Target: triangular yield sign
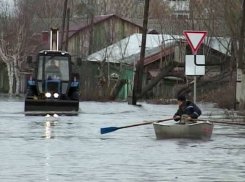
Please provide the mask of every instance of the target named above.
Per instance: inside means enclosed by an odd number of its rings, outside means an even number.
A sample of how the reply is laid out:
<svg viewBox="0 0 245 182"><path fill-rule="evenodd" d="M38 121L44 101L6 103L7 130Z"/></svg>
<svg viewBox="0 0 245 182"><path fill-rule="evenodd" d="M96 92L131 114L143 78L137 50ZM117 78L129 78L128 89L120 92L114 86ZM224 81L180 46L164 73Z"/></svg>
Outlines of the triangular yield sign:
<svg viewBox="0 0 245 182"><path fill-rule="evenodd" d="M189 44L191 48L193 53L196 53L200 46L207 34L207 32L205 31L184 31L184 36L186 37L187 41Z"/></svg>

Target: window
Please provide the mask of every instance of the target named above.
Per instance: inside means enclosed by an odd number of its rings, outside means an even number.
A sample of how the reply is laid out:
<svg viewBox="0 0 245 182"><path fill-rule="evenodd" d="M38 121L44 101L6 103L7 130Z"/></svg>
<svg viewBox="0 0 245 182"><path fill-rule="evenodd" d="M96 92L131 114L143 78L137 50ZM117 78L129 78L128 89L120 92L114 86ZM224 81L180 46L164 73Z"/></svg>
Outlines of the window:
<svg viewBox="0 0 245 182"><path fill-rule="evenodd" d="M69 66L68 57L62 56L40 56L39 58L38 67L38 71L37 76L38 80L49 79L59 79L63 81L68 81L69 79ZM43 73L43 69L44 67L44 71ZM44 76L43 74L44 72Z"/></svg>

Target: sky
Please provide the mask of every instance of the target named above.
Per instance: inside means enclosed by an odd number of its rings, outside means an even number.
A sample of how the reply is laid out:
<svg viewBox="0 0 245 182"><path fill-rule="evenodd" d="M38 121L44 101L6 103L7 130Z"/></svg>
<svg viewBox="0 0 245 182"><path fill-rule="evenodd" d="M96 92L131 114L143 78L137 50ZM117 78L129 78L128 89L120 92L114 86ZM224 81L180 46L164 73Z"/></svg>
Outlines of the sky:
<svg viewBox="0 0 245 182"><path fill-rule="evenodd" d="M6 2L11 5L13 5L14 0L0 0L0 2Z"/></svg>
<svg viewBox="0 0 245 182"><path fill-rule="evenodd" d="M3 11L7 10L6 9L6 6L2 6L5 5L6 2L9 6L8 10L9 9L11 12L13 10L14 0L0 0L0 12Z"/></svg>

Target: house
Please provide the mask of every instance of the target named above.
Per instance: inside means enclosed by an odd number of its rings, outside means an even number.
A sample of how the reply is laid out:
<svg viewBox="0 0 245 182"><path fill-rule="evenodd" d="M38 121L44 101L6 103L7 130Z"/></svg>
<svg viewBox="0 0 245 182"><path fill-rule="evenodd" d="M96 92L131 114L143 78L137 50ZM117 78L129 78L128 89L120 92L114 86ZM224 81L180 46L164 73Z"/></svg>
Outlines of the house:
<svg viewBox="0 0 245 182"><path fill-rule="evenodd" d="M156 35L147 35L145 56L144 63L144 68L145 72L144 77L144 84L146 85L160 74L162 70L166 69L167 62L176 62L174 69L171 71L162 79L157 84L148 94L151 98L163 98L161 97L173 98L177 90L189 83L194 79L191 77L185 76L185 70L184 66L186 54L193 54L188 51L188 46L185 40L184 36L161 34ZM86 63L88 65L96 65L97 70L104 69L103 73L107 76L103 79L108 83L111 75L118 75L119 78L126 79L127 81L122 87L118 97L120 99L126 99L128 95L132 90L133 84L134 66L140 59L141 34L134 34L116 43L93 54L88 57ZM218 63L226 57L228 63L221 66L214 66L207 74L208 76L222 72L222 69L229 69L227 66L230 60L229 51L229 39L220 37L216 38L208 38L205 39L203 46L200 49L200 54L206 54L209 63ZM92 79L93 75L100 79L103 75L98 72L90 75L90 79ZM204 75L203 79L207 79Z"/></svg>
<svg viewBox="0 0 245 182"><path fill-rule="evenodd" d="M168 5L172 10L171 15L171 17L176 18L190 18L190 0L169 0Z"/></svg>
<svg viewBox="0 0 245 182"><path fill-rule="evenodd" d="M109 75L116 74L122 79L126 79L127 81L123 86L119 94L119 99L125 100L130 92L132 91L133 83L134 70L134 66L140 59L141 44L142 34L134 34L114 44L95 53L91 55L87 58L87 64L93 65L97 65L99 69L101 64L107 69L104 74ZM158 70L163 68L166 61L170 59L170 60L174 60L180 63L184 61L179 59L179 57L175 57L175 52L179 51L178 46L179 41L177 36L174 37L169 35L153 34L147 34L146 47L144 65L146 73L144 76L146 85L148 80L157 75ZM111 78L107 77L107 81ZM180 56L180 54L177 55Z"/></svg>
<svg viewBox="0 0 245 182"><path fill-rule="evenodd" d="M68 52L73 55L79 57L85 58L88 54L93 53L102 49L118 41L135 33L142 33L142 27L133 23L114 14L108 15L102 15L94 18L93 21L89 20L81 20L78 24L74 26L69 29ZM91 37L92 33L94 35Z"/></svg>

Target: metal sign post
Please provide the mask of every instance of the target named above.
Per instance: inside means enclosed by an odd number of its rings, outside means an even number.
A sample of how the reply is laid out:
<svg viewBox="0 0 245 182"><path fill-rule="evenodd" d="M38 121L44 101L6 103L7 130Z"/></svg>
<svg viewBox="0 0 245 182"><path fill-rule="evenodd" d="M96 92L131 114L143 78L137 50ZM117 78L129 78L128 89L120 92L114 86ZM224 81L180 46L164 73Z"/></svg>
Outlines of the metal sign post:
<svg viewBox="0 0 245 182"><path fill-rule="evenodd" d="M194 79L194 90L193 88L194 91L193 102L196 103L196 90L197 86L195 85L197 85L196 74L195 72ZM196 63L196 53L194 53L194 63ZM195 71L196 73L196 68Z"/></svg>
<svg viewBox="0 0 245 182"><path fill-rule="evenodd" d="M207 34L207 32L205 31L184 31L184 35L186 39L192 50L193 54L194 57L190 57L189 55L186 55L186 75L193 75L194 77L194 87L193 92L194 90L193 98L193 102L196 103L196 96L197 84L197 80L196 76L199 75L204 75L205 73L205 56L204 59L200 59L202 62L202 64L197 64L197 52L199 48ZM187 64L187 60L190 60L192 63L194 60L194 65L189 66L191 65L188 62ZM190 69L188 71L188 68L192 68ZM201 67L202 70L200 70ZM196 70L198 70L199 68L199 71ZM199 54L198 56L200 56ZM192 59L193 58L195 59Z"/></svg>
<svg viewBox="0 0 245 182"><path fill-rule="evenodd" d="M193 102L196 103L196 96L197 80L197 76L200 75L205 75L205 66L196 66L195 61L199 63L200 64L205 65L205 56L203 55L196 55L196 53L193 54L195 55L186 55L185 64L185 75L192 76L194 77L194 81L193 98Z"/></svg>

